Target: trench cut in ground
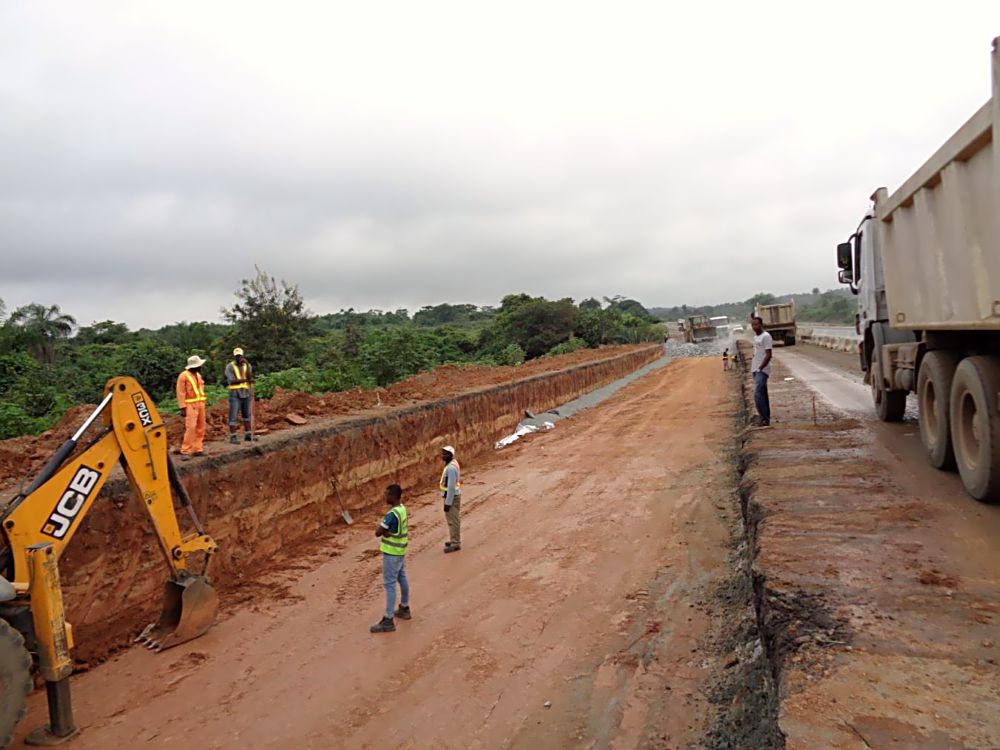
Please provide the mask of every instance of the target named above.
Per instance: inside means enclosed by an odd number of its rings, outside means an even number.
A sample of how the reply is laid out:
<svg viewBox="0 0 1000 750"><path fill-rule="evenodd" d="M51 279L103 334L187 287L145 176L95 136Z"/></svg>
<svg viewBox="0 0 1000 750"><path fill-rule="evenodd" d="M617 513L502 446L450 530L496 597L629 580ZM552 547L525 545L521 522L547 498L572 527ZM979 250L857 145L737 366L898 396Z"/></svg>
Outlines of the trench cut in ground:
<svg viewBox="0 0 1000 750"><path fill-rule="evenodd" d="M335 530L342 521L331 481L336 478L345 504L355 512L378 503L385 483L395 482L416 491L430 488L440 469L439 448L446 444L454 444L465 467L474 468L477 458L493 450L493 443L515 427L525 410L545 411L618 380L663 357L661 345L613 352L601 359L436 401L370 411L355 417L336 417L312 426L275 434L245 450L228 452L180 465L182 478L206 527L221 547L209 574L226 601L226 594L268 573L277 556L295 549L295 545ZM110 481L60 563L69 620L74 624L77 662L84 665L97 663L129 643L145 623L156 617L166 570L148 526L148 520L123 476Z"/></svg>

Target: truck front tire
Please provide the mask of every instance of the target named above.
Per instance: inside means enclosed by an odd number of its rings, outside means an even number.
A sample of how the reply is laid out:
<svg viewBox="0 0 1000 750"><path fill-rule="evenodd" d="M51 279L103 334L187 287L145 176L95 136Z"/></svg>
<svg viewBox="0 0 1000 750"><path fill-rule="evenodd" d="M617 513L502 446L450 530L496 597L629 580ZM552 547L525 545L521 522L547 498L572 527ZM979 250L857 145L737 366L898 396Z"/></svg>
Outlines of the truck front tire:
<svg viewBox="0 0 1000 750"><path fill-rule="evenodd" d="M970 356L961 361L956 370L952 384L949 403L952 440L956 462L965 488L975 499L986 502L997 502L1000 498L1000 417L997 400L1000 389L1000 358L991 356Z"/></svg>
<svg viewBox="0 0 1000 750"><path fill-rule="evenodd" d="M953 378L960 358L951 352L943 351L930 351L921 361L917 384L917 391L919 406L919 424L922 443L927 451L930 463L936 468L943 470L955 470L956 466L952 442L949 405Z"/></svg>
<svg viewBox="0 0 1000 750"><path fill-rule="evenodd" d="M884 422L897 422L902 421L906 405L906 391L887 390L882 377L881 358L881 347L876 347L872 353L872 360L870 364L870 376L873 402L879 419Z"/></svg>

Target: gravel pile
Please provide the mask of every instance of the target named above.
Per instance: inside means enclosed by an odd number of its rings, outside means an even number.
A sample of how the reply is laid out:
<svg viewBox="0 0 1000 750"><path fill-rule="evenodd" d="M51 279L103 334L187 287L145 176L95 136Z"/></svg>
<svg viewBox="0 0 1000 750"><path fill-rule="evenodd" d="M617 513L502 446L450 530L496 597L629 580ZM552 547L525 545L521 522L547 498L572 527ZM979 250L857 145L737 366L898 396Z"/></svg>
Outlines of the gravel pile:
<svg viewBox="0 0 1000 750"><path fill-rule="evenodd" d="M665 353L670 359L696 357L720 357L727 347L731 354L736 352L736 343L734 339L727 338L709 342L697 343L687 343L671 339L665 344Z"/></svg>

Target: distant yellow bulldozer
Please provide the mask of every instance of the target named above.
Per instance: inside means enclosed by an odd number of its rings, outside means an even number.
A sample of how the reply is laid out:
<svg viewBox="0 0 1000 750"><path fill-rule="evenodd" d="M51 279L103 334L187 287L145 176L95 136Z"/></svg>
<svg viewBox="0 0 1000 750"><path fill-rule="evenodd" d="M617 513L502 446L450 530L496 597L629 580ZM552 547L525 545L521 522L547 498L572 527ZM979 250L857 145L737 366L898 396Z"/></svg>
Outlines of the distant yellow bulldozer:
<svg viewBox="0 0 1000 750"><path fill-rule="evenodd" d="M25 713L26 698L32 686L31 669L34 663L46 683L50 723L27 737L28 744L53 745L75 735L68 678L72 672L72 629L65 619L57 562L119 461L149 517L170 572L160 617L135 639L158 651L202 635L213 623L218 609L218 595L206 577L207 567L218 546L205 532L170 460L167 443L167 431L152 400L134 378L118 377L106 383L103 400L72 437L59 448L36 479L0 511L4 547L0 553L0 711L0 748L10 744L15 725ZM194 531L182 536L174 506L174 493L190 515ZM73 456L84 433L99 419L102 431ZM191 571L197 561L198 572Z"/></svg>
<svg viewBox="0 0 1000 750"><path fill-rule="evenodd" d="M715 324L706 315L694 315L684 319L683 324L684 340L688 343L699 343L717 340L718 334Z"/></svg>

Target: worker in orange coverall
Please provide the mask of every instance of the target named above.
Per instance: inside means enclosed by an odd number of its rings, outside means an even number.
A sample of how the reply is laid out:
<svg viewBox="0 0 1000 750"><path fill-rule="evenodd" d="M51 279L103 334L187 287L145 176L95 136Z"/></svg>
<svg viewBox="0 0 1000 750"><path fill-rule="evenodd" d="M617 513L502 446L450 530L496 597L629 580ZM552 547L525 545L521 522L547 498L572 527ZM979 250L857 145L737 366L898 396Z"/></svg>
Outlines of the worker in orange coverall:
<svg viewBox="0 0 1000 750"><path fill-rule="evenodd" d="M193 355L188 358L186 369L178 376L176 387L177 402L181 413L185 420L185 428L181 451L181 460L187 460L192 456L204 455L203 447L206 429L206 402L205 385L200 370L206 361L197 355Z"/></svg>

